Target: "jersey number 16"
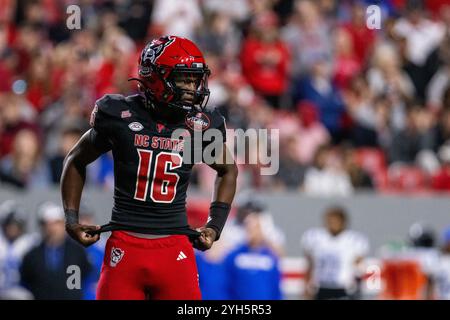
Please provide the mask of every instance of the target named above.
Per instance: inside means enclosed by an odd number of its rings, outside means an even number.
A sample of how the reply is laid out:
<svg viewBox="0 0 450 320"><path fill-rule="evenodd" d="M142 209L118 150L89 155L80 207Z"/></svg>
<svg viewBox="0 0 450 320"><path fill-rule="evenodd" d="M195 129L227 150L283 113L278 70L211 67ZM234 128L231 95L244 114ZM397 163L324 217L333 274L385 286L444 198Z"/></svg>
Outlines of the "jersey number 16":
<svg viewBox="0 0 450 320"><path fill-rule="evenodd" d="M182 157L178 154L174 153L162 152L153 157L153 151L150 150L138 149L139 160L139 164L137 172L137 178L134 198L141 201L146 201L148 189L148 185L150 184L150 197L154 202L161 203L171 203L174 199L176 195L176 189L180 176L176 173L167 171L182 167ZM153 173L150 177L150 169L153 160L155 163Z"/></svg>

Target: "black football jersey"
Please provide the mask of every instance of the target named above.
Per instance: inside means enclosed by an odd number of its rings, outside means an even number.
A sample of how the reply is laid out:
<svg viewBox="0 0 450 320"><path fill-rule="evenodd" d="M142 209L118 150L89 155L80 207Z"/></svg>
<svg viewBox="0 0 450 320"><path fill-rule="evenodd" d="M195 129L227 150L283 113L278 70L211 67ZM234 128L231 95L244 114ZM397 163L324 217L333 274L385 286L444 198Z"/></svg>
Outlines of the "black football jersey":
<svg viewBox="0 0 450 320"><path fill-rule="evenodd" d="M114 162L114 202L111 221L104 231L117 230L130 230L138 232L160 234L186 234L191 235L196 232L190 229L187 222L186 207L186 194L192 168L194 164L184 160L188 147L192 155L198 148L204 149L209 142L193 143L194 130L200 130L204 133L211 128L219 129L223 135L220 144L225 143L225 124L224 119L217 110L193 113L178 123L170 124L159 122L145 106L142 95L125 96L121 95L106 95L97 101L91 117L91 141L102 152L112 151ZM174 129L181 133L180 138L171 139Z"/></svg>

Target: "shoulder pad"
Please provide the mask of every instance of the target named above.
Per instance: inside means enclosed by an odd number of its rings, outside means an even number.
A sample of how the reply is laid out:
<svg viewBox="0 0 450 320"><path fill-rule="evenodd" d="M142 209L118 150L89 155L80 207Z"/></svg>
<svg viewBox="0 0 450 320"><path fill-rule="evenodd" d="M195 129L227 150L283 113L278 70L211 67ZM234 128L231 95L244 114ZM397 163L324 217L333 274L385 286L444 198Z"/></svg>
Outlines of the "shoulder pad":
<svg viewBox="0 0 450 320"><path fill-rule="evenodd" d="M124 96L120 94L106 94L101 98L96 101L96 106L97 104L98 111L106 114L112 117L120 117L122 111L129 109L129 105L127 105L126 101Z"/></svg>
<svg viewBox="0 0 450 320"><path fill-rule="evenodd" d="M225 128L225 119L223 115L219 112L218 108L212 108L204 111L204 112L209 118L211 122L210 128Z"/></svg>

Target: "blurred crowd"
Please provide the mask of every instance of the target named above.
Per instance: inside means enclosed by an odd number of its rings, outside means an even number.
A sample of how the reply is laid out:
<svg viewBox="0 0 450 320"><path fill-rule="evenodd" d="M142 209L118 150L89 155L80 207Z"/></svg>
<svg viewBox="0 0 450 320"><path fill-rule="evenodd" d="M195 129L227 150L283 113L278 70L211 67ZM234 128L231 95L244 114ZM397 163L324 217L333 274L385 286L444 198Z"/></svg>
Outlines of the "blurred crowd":
<svg viewBox="0 0 450 320"><path fill-rule="evenodd" d="M88 127L88 119L95 100L108 93L135 94L136 86L126 80L136 74L140 50L151 39L167 34L186 37L196 42L204 53L212 73L209 83L211 94L210 105L218 107L226 118L228 129L270 128L280 130L280 167L276 176L260 176L257 165L242 165L239 186L273 190L300 190L313 195L349 195L357 190L368 189L383 192L437 192L450 190L450 4L444 0L232 0L228 1L214 0L78 0L81 14L81 29L68 29L66 8L74 1L22 0L1 0L0 8L0 181L21 188L41 187L59 183L64 156ZM89 183L109 189L113 183L112 157L107 153L90 168ZM366 8L375 3L381 10L381 29L369 29L366 25ZM199 167L195 172L192 182L202 189L209 190L212 172ZM247 146L251 154L256 146Z"/></svg>

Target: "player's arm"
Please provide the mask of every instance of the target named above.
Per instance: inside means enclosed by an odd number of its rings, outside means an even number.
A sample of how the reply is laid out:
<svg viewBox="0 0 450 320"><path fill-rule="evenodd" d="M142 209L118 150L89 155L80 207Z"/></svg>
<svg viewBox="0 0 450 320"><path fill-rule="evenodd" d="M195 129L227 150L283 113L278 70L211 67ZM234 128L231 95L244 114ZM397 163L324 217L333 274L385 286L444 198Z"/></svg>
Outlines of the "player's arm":
<svg viewBox="0 0 450 320"><path fill-rule="evenodd" d="M101 138L95 129L89 129L80 139L65 158L61 180L61 188L62 200L65 213L66 223L66 231L72 238L84 246L88 246L99 240L99 235L91 235L86 232L90 231L98 230L101 226L91 226L79 224L78 218L78 214L82 192L86 177L86 167L95 160L102 154L109 149L108 143Z"/></svg>
<svg viewBox="0 0 450 320"><path fill-rule="evenodd" d="M238 168L232 157L230 152L225 143L224 143L220 153L217 157L215 162L208 165L217 172L208 221L204 228L200 228L201 236L194 243L195 247L200 250L206 250L212 247L213 242L219 239L223 228L226 222L236 190L236 182L238 174Z"/></svg>
<svg viewBox="0 0 450 320"><path fill-rule="evenodd" d="M426 275L426 281L425 286L424 299L429 300L434 300L435 284L435 280L433 276L431 275Z"/></svg>
<svg viewBox="0 0 450 320"><path fill-rule="evenodd" d="M312 277L314 265L313 259L311 255L306 253L305 254L305 258L307 261L307 266L305 272L305 285L304 298L308 300L312 300L314 298L313 277Z"/></svg>

